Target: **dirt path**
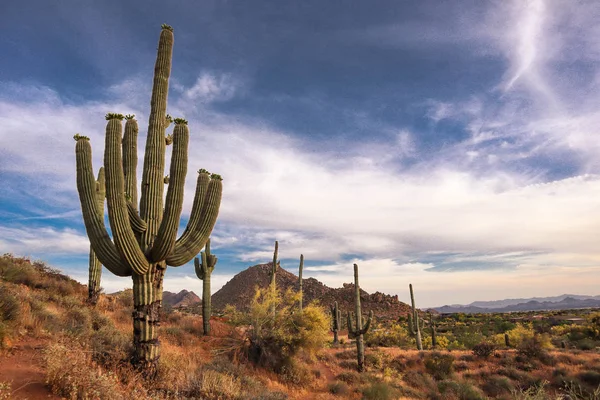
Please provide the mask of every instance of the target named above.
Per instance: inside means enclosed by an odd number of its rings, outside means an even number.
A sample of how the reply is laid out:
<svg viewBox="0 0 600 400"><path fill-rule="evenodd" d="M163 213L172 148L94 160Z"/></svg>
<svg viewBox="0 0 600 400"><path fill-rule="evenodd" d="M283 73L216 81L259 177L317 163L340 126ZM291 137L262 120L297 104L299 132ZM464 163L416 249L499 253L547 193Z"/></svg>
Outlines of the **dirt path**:
<svg viewBox="0 0 600 400"><path fill-rule="evenodd" d="M45 342L38 339L24 338L5 353L0 355L0 382L11 383L12 394L11 399L27 399L31 400L50 399L59 399L61 398L51 393L49 389L45 386L45 374L43 366L42 352Z"/></svg>

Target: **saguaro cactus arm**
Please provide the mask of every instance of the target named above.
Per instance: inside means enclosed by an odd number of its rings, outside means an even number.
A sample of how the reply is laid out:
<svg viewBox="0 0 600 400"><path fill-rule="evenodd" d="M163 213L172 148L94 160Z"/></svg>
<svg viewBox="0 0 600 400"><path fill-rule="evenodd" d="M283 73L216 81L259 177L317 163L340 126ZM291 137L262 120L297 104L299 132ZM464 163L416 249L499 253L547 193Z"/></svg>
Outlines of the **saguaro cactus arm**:
<svg viewBox="0 0 600 400"><path fill-rule="evenodd" d="M122 143L123 167L125 182L125 192L129 201L136 211L137 216L137 204L138 200L137 191L137 164L138 160L137 149L137 145L138 125L134 115L126 115L126 119L125 130Z"/></svg>
<svg viewBox="0 0 600 400"><path fill-rule="evenodd" d="M146 273L150 267L150 263L146 258L140 247L130 224L126 202L121 150L122 134L121 114L106 114L107 121L104 161L106 176L106 191L108 214L115 245L122 257L131 267L135 273L141 275Z"/></svg>
<svg viewBox="0 0 600 400"><path fill-rule="evenodd" d="M127 206L129 217L130 223L132 228L136 233L140 233L144 232L147 228L146 223L140 218L138 213L135 207L131 201L127 201Z"/></svg>
<svg viewBox="0 0 600 400"><path fill-rule="evenodd" d="M156 261L165 259L172 251L175 245L177 234L177 230L183 205L185 178L187 173L188 153L189 132L186 121L182 119L175 119L176 124L173 135L173 148L170 169L170 176L165 205L164 215L155 241L151 253L152 259Z"/></svg>
<svg viewBox="0 0 600 400"><path fill-rule="evenodd" d="M104 218L100 216L100 212L96 198L96 180L94 177L92 165L91 147L88 138L75 134L76 146L77 184L84 222L91 245L96 255L100 261L109 271L118 276L131 276L132 271L128 264L122 260L116 247L110 238L104 224Z"/></svg>
<svg viewBox="0 0 600 400"><path fill-rule="evenodd" d="M191 260L204 247L215 224L219 211L222 193L222 178L218 174L213 174L209 177L208 172L204 170L199 171L198 183L191 214L186 229L180 238L176 241L173 253L166 258L167 264L171 266L180 266Z"/></svg>

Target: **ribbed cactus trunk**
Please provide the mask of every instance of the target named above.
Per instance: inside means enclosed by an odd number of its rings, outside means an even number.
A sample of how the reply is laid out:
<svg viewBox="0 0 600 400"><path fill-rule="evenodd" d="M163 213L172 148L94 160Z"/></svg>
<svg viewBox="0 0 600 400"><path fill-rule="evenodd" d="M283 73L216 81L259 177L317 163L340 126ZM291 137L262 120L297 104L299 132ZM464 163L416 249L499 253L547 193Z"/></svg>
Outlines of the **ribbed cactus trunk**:
<svg viewBox="0 0 600 400"><path fill-rule="evenodd" d="M210 335L210 318L212 313L211 304L211 276L217 262L217 257L211 254L210 245L210 238L206 244L205 251L201 253L201 259L195 258L194 260L196 276L203 281L202 305L203 327L204 335Z"/></svg>
<svg viewBox="0 0 600 400"><path fill-rule="evenodd" d="M416 336L417 350L423 350L419 318L417 310L415 306L415 302L414 297L412 284L409 284L410 295L411 299L412 313L413 316L412 321L414 325L414 331Z"/></svg>
<svg viewBox="0 0 600 400"><path fill-rule="evenodd" d="M333 344L335 345L339 344L339 338L338 333L341 329L341 312L338 307L338 302L336 301L335 300L334 305L330 306L330 308L332 319L332 326L331 331L333 332L334 336Z"/></svg>
<svg viewBox="0 0 600 400"><path fill-rule="evenodd" d="M355 326L353 326L352 317L350 313L348 313L348 320L347 322L348 326L349 338L356 338L358 371L361 372L364 370L364 335L369 329L373 314L371 310L367 321L363 328L362 319L362 314L360 298L360 288L358 278L358 265L354 263L355 296Z"/></svg>
<svg viewBox="0 0 600 400"><path fill-rule="evenodd" d="M303 308L303 280L302 276L303 270L304 258L302 254L300 255L299 274L299 311L302 312Z"/></svg>
<svg viewBox="0 0 600 400"><path fill-rule="evenodd" d="M205 245L217 219L222 191L221 176L214 174L210 177L206 170L200 170L190 218L182 237L176 238L182 209L185 179L187 172L189 132L185 119L176 119L172 139L173 148L170 169L170 181L163 206L164 185L165 148L169 140L164 134L171 120L166 113L168 86L174 37L171 27L164 25L159 41L151 100L151 106L143 168L139 212L137 206L137 120L128 115L123 136L122 114L106 114L107 121L104 160L108 214L113 240L108 233L94 197L95 181L93 177L91 146L87 137L76 134L77 184L86 230L93 249L101 263L110 271L119 276L131 276L133 281L134 310L132 315L134 348L132 362L151 377L156 373L160 344L157 333L162 305L163 280L167 265L176 267L191 261Z"/></svg>
<svg viewBox="0 0 600 400"><path fill-rule="evenodd" d="M101 288L101 283L102 265L91 246L90 245L89 260L89 270L88 293L88 302L93 305L97 304ZM105 176L104 169L102 166L99 170L98 177L96 183L96 198L98 210L98 215L102 218L104 218L104 201L106 196L105 185Z"/></svg>

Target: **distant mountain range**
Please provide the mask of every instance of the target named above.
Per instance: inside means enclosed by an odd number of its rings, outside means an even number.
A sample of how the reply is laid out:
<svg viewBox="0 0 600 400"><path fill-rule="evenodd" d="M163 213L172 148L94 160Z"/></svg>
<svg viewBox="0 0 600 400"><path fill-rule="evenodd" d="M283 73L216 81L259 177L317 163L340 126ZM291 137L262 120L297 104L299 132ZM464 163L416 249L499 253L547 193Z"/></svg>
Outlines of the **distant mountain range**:
<svg viewBox="0 0 600 400"><path fill-rule="evenodd" d="M478 301L465 305L448 305L432 308L441 313L494 313L524 311L553 310L560 310L584 308L596 308L600 307L600 296L577 295L563 294L564 295L549 297L538 297L523 299L509 299L493 301Z"/></svg>
<svg viewBox="0 0 600 400"><path fill-rule="evenodd" d="M215 311L223 310L227 304L233 305L239 310L247 309L254 295L256 286L263 288L269 286L269 273L272 263L254 265L237 274L212 296L212 304ZM354 283L344 283L342 288L330 288L314 278L303 279L303 289L304 305L316 299L327 308L336 301L344 314L348 311L354 311ZM382 318L396 318L407 315L411 307L399 301L397 296L393 296L378 292L370 294L361 290L361 302L363 313L367 313L372 310L375 316ZM277 288L283 291L289 288L297 291L298 285L298 277L282 268L278 268L276 279Z"/></svg>

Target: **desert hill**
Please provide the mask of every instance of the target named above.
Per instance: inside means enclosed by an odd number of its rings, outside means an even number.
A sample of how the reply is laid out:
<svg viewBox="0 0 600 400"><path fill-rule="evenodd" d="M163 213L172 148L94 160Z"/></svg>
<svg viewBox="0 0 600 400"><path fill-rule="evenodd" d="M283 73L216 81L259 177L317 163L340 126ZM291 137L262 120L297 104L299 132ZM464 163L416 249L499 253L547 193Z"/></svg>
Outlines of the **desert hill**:
<svg viewBox="0 0 600 400"><path fill-rule="evenodd" d="M201 299L192 291L188 291L184 289L178 293L174 293L167 291L163 291L163 303L173 308L177 308L188 307L201 303Z"/></svg>
<svg viewBox="0 0 600 400"><path fill-rule="evenodd" d="M223 310L229 303L240 310L246 309L254 294L256 286L267 287L269 283L269 273L272 263L266 263L253 266L237 274L212 296L212 304L215 311ZM337 301L339 306L344 313L354 308L354 283L344 283L342 288L330 288L314 278L303 279L303 292L305 304L317 299L324 306L328 307ZM368 312L372 310L375 316L396 319L401 316L405 316L410 311L410 306L399 301L397 295L393 296L378 292L370 294L361 289L361 301L363 312ZM297 291L298 285L298 276L280 267L276 277L276 283L279 290L284 291L290 288Z"/></svg>

